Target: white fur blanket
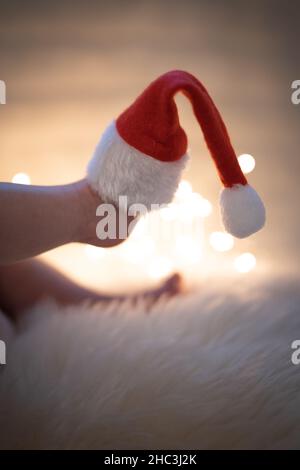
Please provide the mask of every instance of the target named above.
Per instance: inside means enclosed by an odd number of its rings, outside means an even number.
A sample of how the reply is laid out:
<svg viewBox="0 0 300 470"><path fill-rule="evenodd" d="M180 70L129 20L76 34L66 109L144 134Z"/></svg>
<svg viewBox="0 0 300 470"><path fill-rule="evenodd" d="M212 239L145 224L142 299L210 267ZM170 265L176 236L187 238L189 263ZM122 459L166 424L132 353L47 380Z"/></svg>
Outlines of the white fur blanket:
<svg viewBox="0 0 300 470"><path fill-rule="evenodd" d="M300 367L291 363L291 342L300 338L300 290L298 281L280 279L266 282L256 281L247 286L240 282L204 283L199 292L157 304L150 314L146 314L143 302L134 307L127 302L106 307L85 305L63 309L51 302L38 306L27 315L16 335L0 315L0 338L5 336L7 341L7 366L0 366L0 448L110 449L165 448L233 449L244 448L300 448Z"/></svg>

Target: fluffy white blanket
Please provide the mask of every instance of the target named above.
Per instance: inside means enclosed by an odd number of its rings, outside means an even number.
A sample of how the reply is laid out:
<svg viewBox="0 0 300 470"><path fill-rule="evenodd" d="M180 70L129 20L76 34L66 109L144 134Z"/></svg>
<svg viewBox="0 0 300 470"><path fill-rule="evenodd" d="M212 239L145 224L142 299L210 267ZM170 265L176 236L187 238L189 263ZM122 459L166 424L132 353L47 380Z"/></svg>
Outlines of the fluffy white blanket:
<svg viewBox="0 0 300 470"><path fill-rule="evenodd" d="M300 337L300 292L298 280L279 279L266 282L256 281L246 285L235 282L204 283L198 292L158 303L148 315L142 302L134 307L127 302L106 307L84 305L63 309L51 302L40 305L27 315L16 334L0 315L0 338L7 341L7 366L0 366L0 384L1 448L111 449L162 448L236 449L241 448L300 448L300 366L293 365L291 343Z"/></svg>

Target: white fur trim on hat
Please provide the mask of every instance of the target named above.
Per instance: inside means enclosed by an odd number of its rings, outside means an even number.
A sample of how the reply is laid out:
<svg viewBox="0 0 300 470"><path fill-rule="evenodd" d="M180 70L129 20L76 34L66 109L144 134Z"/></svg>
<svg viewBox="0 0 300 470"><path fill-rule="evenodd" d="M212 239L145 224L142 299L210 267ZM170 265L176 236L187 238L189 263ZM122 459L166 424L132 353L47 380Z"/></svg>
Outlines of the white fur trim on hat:
<svg viewBox="0 0 300 470"><path fill-rule="evenodd" d="M226 188L221 192L220 201L221 214L224 226L227 232L238 238L244 238L258 231L264 226L265 220L265 208L258 194L249 184L245 185L235 185L230 188Z"/></svg>
<svg viewBox="0 0 300 470"><path fill-rule="evenodd" d="M151 204L168 204L173 198L179 182L181 178L181 174L186 165L189 156L186 154L176 161L172 162L163 162L146 155L138 150L129 145L121 138L113 121L106 129L102 136L88 165L87 172L87 178L90 185L102 197L105 202L111 202L118 205L120 195L127 196L127 200L128 206L135 203L140 203L145 205L149 211Z"/></svg>

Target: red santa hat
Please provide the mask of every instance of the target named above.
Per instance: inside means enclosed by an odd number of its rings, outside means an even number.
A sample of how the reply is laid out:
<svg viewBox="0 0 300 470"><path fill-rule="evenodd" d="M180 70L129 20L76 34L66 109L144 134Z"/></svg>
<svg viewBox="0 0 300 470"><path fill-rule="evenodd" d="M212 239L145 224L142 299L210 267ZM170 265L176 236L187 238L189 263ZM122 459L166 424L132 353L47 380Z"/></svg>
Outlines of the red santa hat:
<svg viewBox="0 0 300 470"><path fill-rule="evenodd" d="M265 221L265 211L263 203L256 192L248 183L239 165L236 154L232 146L224 123L214 103L203 85L192 75L183 71L171 71L161 76L151 83L129 108L107 127L88 166L87 177L90 184L100 195L104 201L119 204L119 196L127 196L128 205L141 202L150 210L152 204L167 204L172 200L188 158L187 151L187 137L180 124L176 105L174 98L177 92L182 92L191 102L195 116L202 130L207 145L224 188L220 197L221 214L225 228L231 234L239 238L243 238L261 229Z"/></svg>

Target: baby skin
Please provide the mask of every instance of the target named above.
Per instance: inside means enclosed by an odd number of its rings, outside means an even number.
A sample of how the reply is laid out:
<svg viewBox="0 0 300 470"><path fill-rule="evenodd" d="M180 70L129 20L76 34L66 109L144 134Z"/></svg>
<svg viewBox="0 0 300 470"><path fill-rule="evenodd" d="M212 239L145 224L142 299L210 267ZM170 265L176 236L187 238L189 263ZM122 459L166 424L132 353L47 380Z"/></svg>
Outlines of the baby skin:
<svg viewBox="0 0 300 470"><path fill-rule="evenodd" d="M85 300L106 302L122 300L129 297L124 295L111 295L87 289L75 283L59 272L34 257L44 252L64 244L72 242L87 243L107 248L120 244L124 240L119 238L100 240L96 234L96 226L99 220L96 214L96 209L102 202L98 195L91 190L86 179L66 185L54 186L31 186L0 182L0 309L15 318L39 301L46 298L52 298L62 305L75 304ZM134 301L142 296L152 303L162 296L173 296L181 290L181 280L179 274L174 274L157 288L129 296ZM133 219L128 217L128 226Z"/></svg>

